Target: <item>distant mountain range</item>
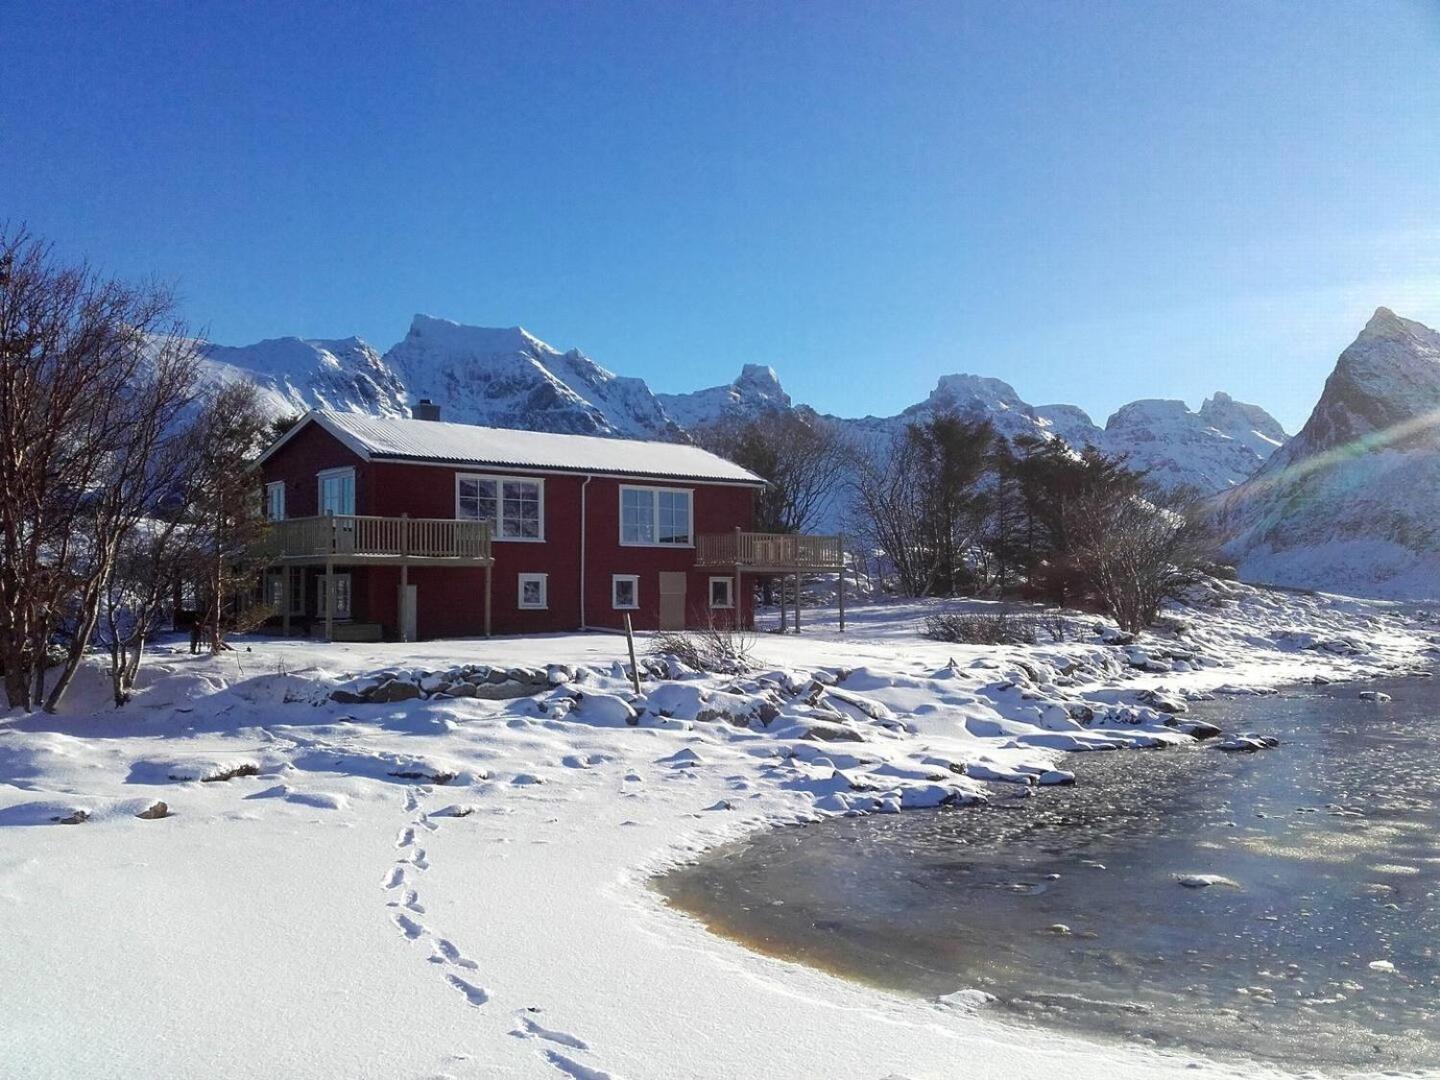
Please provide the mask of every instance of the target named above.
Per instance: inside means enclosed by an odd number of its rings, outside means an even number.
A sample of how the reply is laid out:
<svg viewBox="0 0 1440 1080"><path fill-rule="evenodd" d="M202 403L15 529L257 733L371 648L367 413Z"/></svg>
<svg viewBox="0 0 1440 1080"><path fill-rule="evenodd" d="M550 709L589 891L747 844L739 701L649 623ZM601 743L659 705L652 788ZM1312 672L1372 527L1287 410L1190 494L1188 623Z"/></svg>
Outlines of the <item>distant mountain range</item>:
<svg viewBox="0 0 1440 1080"><path fill-rule="evenodd" d="M249 377L262 387L268 407L278 415L318 407L402 416L421 397L439 403L447 420L561 432L676 440L719 420L796 407L772 367L747 364L733 383L679 394L655 394L642 379L616 375L577 350L561 352L523 330L472 327L418 314L404 339L383 354L358 338L331 340L273 339L242 347L209 346L209 363L217 378ZM1119 409L1101 429L1078 406L1030 406L1003 380L955 373L940 378L934 391L924 400L891 417L828 418L844 431L863 440L887 440L906 424L944 410L989 420L1006 436L1029 434L1122 454L1165 486L1188 485L1207 493L1234 486L1253 474L1287 437L1278 423L1258 406L1242 404L1219 392L1196 411L1179 401L1141 400Z"/></svg>
<svg viewBox="0 0 1440 1080"><path fill-rule="evenodd" d="M909 423L945 411L988 420L1005 436L1031 435L1123 456L1165 488L1187 487L1214 496L1230 553L1247 579L1369 595L1416 598L1440 598L1440 334L1381 307L1340 359L1308 423L1293 440L1265 410L1218 391L1194 411L1181 401L1145 399L1122 406L1101 427L1076 405L1029 405L1006 381L969 374L942 375L928 397L890 417L826 417L853 441L881 446ZM403 416L422 397L440 404L446 419L505 427L677 441L718 420L752 418L767 411L797 409L773 368L752 363L732 383L683 393L655 394L642 379L615 375L578 350L559 351L521 328L478 328L417 314L405 338L382 354L358 337L330 340L274 339L243 347L207 346L207 364L215 379L252 378L261 388L267 408L278 416L316 407Z"/></svg>

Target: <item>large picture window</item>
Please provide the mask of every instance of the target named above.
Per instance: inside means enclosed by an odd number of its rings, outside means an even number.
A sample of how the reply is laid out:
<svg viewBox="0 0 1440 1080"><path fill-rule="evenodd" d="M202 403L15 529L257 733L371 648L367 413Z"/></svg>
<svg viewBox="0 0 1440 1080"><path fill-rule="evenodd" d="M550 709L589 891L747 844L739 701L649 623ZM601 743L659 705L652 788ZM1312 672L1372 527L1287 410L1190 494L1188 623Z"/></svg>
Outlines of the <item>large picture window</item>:
<svg viewBox="0 0 1440 1080"><path fill-rule="evenodd" d="M686 489L655 488L623 486L621 490L621 544L633 546L693 546L693 521L692 492Z"/></svg>
<svg viewBox="0 0 1440 1080"><path fill-rule="evenodd" d="M457 478L456 501L456 517L463 520L490 521L495 539L539 541L544 540L544 496L543 481L537 479L461 475Z"/></svg>

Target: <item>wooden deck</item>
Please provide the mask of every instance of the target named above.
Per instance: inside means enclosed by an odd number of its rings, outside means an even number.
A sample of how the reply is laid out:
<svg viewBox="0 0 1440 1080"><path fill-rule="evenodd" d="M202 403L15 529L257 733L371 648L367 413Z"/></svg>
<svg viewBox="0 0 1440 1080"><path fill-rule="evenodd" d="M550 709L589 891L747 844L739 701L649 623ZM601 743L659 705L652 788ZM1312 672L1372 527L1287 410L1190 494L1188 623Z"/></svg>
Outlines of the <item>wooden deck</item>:
<svg viewBox="0 0 1440 1080"><path fill-rule="evenodd" d="M377 565L397 564L420 565L450 565L461 563L483 567L493 565L490 526L487 522L446 519L342 515L287 519L270 523L262 548L272 561L290 565Z"/></svg>
<svg viewBox="0 0 1440 1080"><path fill-rule="evenodd" d="M739 569L745 572L760 574L839 571L844 567L843 537L835 535L790 534L736 531L731 533L699 536L697 540L697 567Z"/></svg>
<svg viewBox="0 0 1440 1080"><path fill-rule="evenodd" d="M841 632L845 631L845 568L843 535L792 534L748 532L737 529L731 533L698 536L696 546L696 568L721 570L734 573L738 589L744 575L782 578L780 593L780 621L782 633L786 628L786 612L784 579L793 576L795 587L794 626L797 633L801 630L801 575L807 573L837 573L836 601Z"/></svg>

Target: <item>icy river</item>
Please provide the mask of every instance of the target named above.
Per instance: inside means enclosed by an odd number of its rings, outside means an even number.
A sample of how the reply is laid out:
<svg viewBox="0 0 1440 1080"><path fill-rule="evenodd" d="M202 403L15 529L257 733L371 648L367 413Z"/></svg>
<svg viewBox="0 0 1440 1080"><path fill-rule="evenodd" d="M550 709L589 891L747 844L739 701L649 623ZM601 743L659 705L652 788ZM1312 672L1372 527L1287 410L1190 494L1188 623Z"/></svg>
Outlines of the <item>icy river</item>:
<svg viewBox="0 0 1440 1080"><path fill-rule="evenodd" d="M1191 713L1233 730L1279 737L1280 747L1255 754L1226 754L1211 747L1071 755L1076 787L996 793L989 807L843 819L762 833L655 881L671 903L753 948L892 990L937 998L973 989L995 996L983 1009L1004 1021L1062 1026L1096 1038L1115 1038L1298 1070L1431 1072L1440 1069L1440 677L1345 685L1196 703ZM1389 692L1389 703L1361 701L1361 689Z"/></svg>

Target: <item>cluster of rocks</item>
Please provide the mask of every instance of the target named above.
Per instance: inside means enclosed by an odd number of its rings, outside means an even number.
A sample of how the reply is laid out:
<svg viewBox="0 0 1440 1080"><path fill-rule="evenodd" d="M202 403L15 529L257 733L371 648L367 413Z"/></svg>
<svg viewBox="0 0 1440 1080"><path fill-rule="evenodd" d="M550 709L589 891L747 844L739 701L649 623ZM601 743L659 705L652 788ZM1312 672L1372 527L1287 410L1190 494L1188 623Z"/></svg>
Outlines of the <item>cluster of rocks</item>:
<svg viewBox="0 0 1440 1080"><path fill-rule="evenodd" d="M355 704L388 704L418 699L439 698L475 698L485 700L507 700L536 695L557 686L585 680L591 673L587 668L554 663L545 667L507 667L467 664L440 670L414 669L389 669L354 679L332 690L329 697L336 702Z"/></svg>

